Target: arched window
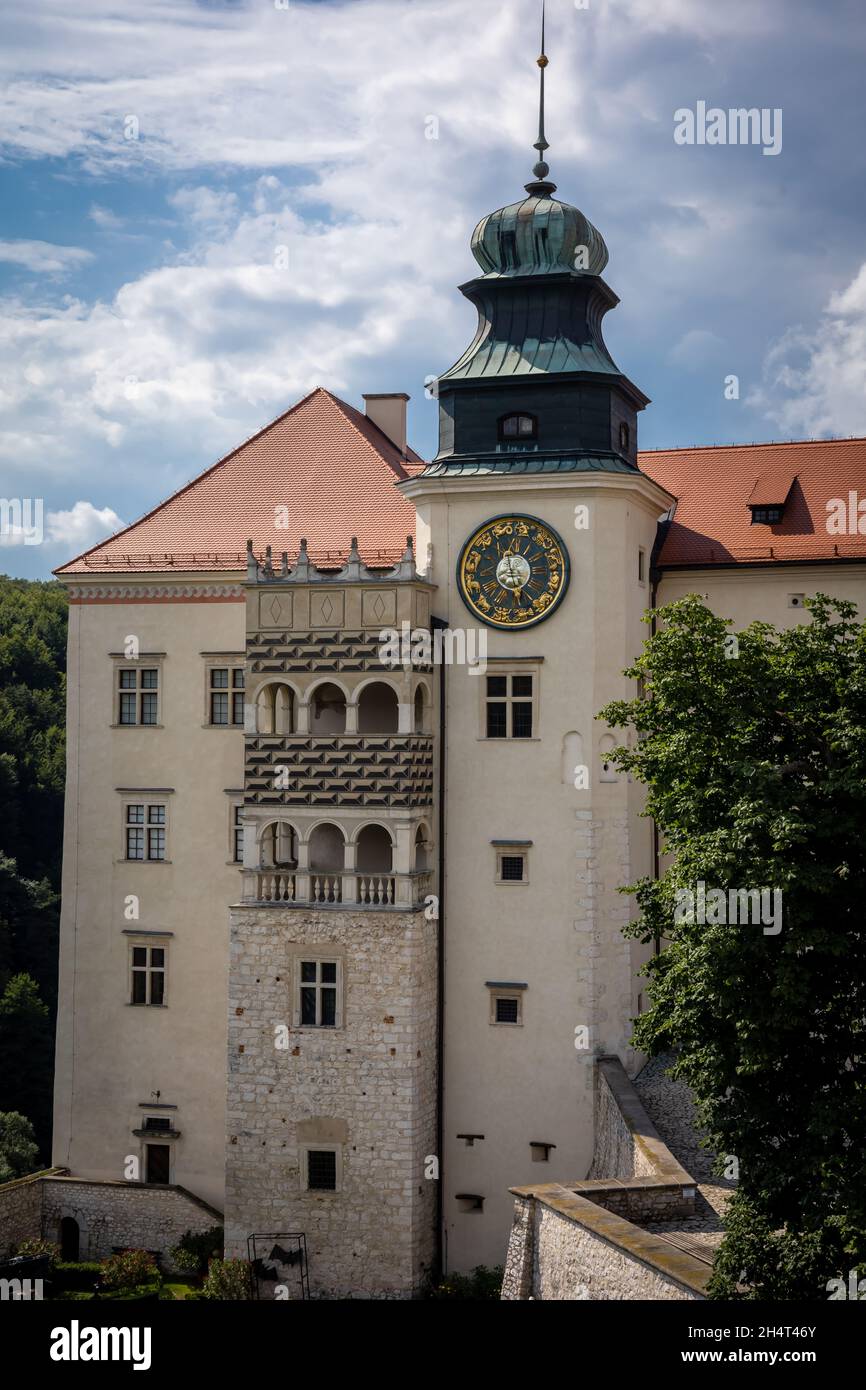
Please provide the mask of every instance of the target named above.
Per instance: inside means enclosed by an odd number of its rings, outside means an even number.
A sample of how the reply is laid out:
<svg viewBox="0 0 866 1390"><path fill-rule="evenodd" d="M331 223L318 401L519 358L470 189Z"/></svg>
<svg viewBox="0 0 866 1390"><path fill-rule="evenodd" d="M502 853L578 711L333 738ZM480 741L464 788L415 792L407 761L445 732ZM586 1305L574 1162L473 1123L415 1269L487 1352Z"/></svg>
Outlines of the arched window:
<svg viewBox="0 0 866 1390"><path fill-rule="evenodd" d="M295 697L291 687L281 682L271 682L261 687L256 700L256 731L263 734L289 734L295 732Z"/></svg>
<svg viewBox="0 0 866 1390"><path fill-rule="evenodd" d="M537 438L537 416L525 413L511 413L499 418L499 440L506 442L517 442L533 440Z"/></svg>
<svg viewBox="0 0 866 1390"><path fill-rule="evenodd" d="M414 733L419 734L425 732L425 694L423 685L419 685L416 689L414 699Z"/></svg>

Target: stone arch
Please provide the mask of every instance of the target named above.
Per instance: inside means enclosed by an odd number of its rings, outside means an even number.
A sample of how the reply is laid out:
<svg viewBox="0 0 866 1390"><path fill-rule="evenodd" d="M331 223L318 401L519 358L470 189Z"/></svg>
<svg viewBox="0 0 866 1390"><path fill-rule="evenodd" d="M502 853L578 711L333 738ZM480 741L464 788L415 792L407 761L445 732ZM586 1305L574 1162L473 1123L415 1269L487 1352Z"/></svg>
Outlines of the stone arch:
<svg viewBox="0 0 866 1390"><path fill-rule="evenodd" d="M603 734L599 742L599 758L601 766L600 778L601 782L617 782L619 778L619 773L616 766L609 760L618 743L612 734Z"/></svg>
<svg viewBox="0 0 866 1390"><path fill-rule="evenodd" d="M420 680L416 683L413 695L413 729L416 734L429 732L430 713L432 706L432 696L427 681Z"/></svg>
<svg viewBox="0 0 866 1390"><path fill-rule="evenodd" d="M345 864L345 851L346 837L343 828L332 821L320 821L309 833L309 865L311 872L318 874L341 874Z"/></svg>
<svg viewBox="0 0 866 1390"><path fill-rule="evenodd" d="M308 690L307 697L309 704L309 729L311 734L316 735L343 734L346 729L346 709L349 699L347 690L341 683L330 677L317 683Z"/></svg>
<svg viewBox="0 0 866 1390"><path fill-rule="evenodd" d="M429 831L427 825L423 823L417 827L414 840L413 855L413 867L415 872L428 872L430 868L430 846Z"/></svg>
<svg viewBox="0 0 866 1390"><path fill-rule="evenodd" d="M365 683L356 693L358 720L357 726L359 734L397 734L399 727L399 694L392 683L386 680L376 679Z"/></svg>
<svg viewBox="0 0 866 1390"><path fill-rule="evenodd" d="M283 679L266 680L255 692L256 731L261 734L290 734L296 732L297 722L297 706L299 697L296 688L289 682Z"/></svg>
<svg viewBox="0 0 866 1390"><path fill-rule="evenodd" d="M360 827L355 837L356 851L356 867L360 874L390 874L393 869L393 858L394 844L392 835L386 827L378 823L366 823Z"/></svg>
<svg viewBox="0 0 866 1390"><path fill-rule="evenodd" d="M276 818L262 826L258 836L260 868L268 868L297 867L299 834L293 824L280 818Z"/></svg>
<svg viewBox="0 0 866 1390"><path fill-rule="evenodd" d="M580 770L585 768L583 741L582 735L577 730L572 730L563 735L561 765L561 779L563 784L575 787L580 787Z"/></svg>

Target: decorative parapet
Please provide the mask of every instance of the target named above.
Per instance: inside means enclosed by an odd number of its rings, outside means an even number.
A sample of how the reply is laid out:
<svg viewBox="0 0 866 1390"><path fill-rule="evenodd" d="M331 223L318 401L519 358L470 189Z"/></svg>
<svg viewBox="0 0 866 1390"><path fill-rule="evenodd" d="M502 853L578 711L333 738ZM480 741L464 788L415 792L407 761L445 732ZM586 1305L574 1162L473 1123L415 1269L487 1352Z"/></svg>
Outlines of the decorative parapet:
<svg viewBox="0 0 866 1390"><path fill-rule="evenodd" d="M251 540L247 542L247 584L271 584L355 583L416 581L421 578L416 569L413 540L409 535L406 549L395 567L383 569L371 569L361 560L357 538L353 536L347 559L340 569L320 569L310 560L306 538L301 540L299 553L290 566L288 552L281 553L279 566L275 568L271 546L266 547L264 562L259 562L255 557Z"/></svg>

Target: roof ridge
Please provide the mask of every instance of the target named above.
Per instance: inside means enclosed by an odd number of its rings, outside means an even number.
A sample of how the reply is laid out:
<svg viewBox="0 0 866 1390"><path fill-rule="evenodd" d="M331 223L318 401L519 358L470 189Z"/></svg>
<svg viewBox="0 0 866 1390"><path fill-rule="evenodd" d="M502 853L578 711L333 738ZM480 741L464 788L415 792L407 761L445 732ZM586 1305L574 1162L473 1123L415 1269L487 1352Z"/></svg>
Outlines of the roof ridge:
<svg viewBox="0 0 866 1390"><path fill-rule="evenodd" d="M639 449L637 455L687 453L722 449L733 450L749 450L761 448L777 448L809 445L818 446L832 444L847 444L866 443L866 436L846 436L821 439L813 439L754 441L749 443L701 444L682 446L661 447L653 449Z"/></svg>
<svg viewBox="0 0 866 1390"><path fill-rule="evenodd" d="M410 476L402 465L399 455L399 449L395 442L367 415L362 413L358 408L336 396L323 387L324 393L339 410L343 416L356 432L367 448L380 458L396 473L400 481L406 481ZM373 443L359 426L358 420L363 421L377 431L390 446L398 457L397 467L382 451L377 449Z"/></svg>
<svg viewBox="0 0 866 1390"><path fill-rule="evenodd" d="M59 575L67 569L99 551L103 547L117 540L152 518L177 499L202 482L218 469L229 463L240 451L256 441L318 395L322 395L338 406L345 404L325 387L316 386L265 425L244 439L216 461L126 526L104 538L78 555L69 559L51 572ZM365 438L353 421L347 421L353 424L359 436ZM365 443L370 447L369 441L365 439Z"/></svg>

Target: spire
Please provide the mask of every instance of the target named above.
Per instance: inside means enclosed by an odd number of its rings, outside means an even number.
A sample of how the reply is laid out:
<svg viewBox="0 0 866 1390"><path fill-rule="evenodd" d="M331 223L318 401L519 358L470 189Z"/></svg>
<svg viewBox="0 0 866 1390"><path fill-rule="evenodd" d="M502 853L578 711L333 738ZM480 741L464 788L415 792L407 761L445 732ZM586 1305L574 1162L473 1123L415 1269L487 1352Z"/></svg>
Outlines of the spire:
<svg viewBox="0 0 866 1390"><path fill-rule="evenodd" d="M556 185L548 181L549 167L544 157L545 153L549 146L545 136L544 122L545 112L545 70L549 62L545 52L545 0L542 0L542 18L541 53L537 61L540 72L539 115L539 126L538 139L533 146L539 152L539 159L533 169L535 181L526 185L526 191L535 196L547 196L556 190Z"/></svg>

